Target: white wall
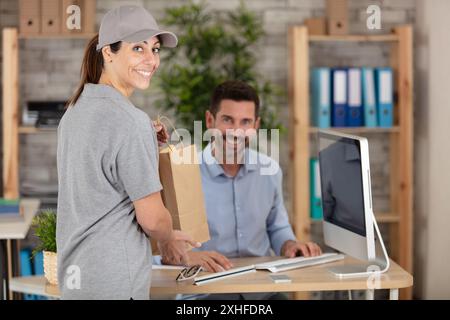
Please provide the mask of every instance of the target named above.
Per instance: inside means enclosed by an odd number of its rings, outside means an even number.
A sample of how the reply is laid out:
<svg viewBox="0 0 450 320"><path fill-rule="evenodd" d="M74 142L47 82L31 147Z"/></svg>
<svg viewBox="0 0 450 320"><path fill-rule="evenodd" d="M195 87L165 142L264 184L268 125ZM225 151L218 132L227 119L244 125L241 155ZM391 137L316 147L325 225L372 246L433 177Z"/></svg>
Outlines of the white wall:
<svg viewBox="0 0 450 320"><path fill-rule="evenodd" d="M450 299L450 170L448 166L450 157L450 0L434 0L432 1L417 1L416 14L416 105L415 127L416 155L416 184L415 195L416 199L415 238L415 294L418 298L429 299Z"/></svg>

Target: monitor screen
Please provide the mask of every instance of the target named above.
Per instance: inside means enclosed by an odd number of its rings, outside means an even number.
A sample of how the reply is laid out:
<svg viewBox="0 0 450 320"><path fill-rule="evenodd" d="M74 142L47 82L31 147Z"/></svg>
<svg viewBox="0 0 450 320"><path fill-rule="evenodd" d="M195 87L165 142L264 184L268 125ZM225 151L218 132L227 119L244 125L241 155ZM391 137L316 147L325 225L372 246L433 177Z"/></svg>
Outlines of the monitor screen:
<svg viewBox="0 0 450 320"><path fill-rule="evenodd" d="M361 164L361 152L360 144L358 140L331 135L324 133L320 133L319 144L319 158L321 189L324 220L345 229L363 236L366 236L364 204L363 186Z"/></svg>

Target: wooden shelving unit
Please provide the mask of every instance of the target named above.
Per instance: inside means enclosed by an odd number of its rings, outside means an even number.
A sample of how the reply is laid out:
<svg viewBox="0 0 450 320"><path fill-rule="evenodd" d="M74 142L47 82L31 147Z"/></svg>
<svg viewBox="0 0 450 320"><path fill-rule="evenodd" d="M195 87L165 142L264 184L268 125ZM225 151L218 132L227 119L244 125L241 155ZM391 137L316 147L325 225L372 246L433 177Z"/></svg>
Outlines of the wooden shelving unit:
<svg viewBox="0 0 450 320"><path fill-rule="evenodd" d="M309 41L314 42L354 42L395 42L399 40L398 35L394 34L388 34L384 35L315 35L309 36Z"/></svg>
<svg viewBox="0 0 450 320"><path fill-rule="evenodd" d="M90 39L96 34L90 33L50 34L20 34L17 28L5 28L2 30L3 40L3 49L2 76L3 96L2 101L3 113L2 117L3 135L3 197L7 199L16 199L20 197L19 178L19 134L29 134L56 133L56 128L41 128L21 126L19 124L20 115L19 100L20 95L19 88L19 40L37 39L41 40L52 39ZM14 270L10 269L10 277L17 276L18 270ZM11 250L9 250L8 258L8 262L11 266ZM11 246L10 239L7 246Z"/></svg>
<svg viewBox="0 0 450 320"><path fill-rule="evenodd" d="M390 256L403 268L412 274L412 264L413 172L413 82L412 65L413 48L412 27L408 25L394 28L392 34L377 35L319 36L309 36L306 26L295 26L290 28L289 33L290 70L289 89L291 128L290 132L291 150L291 160L293 165L292 190L292 210L294 219L293 223L296 235L301 241L309 241L311 234L311 224L318 221L311 221L310 214L310 189L309 177L310 141L311 135L316 134L318 129L310 125L310 108L309 97L310 69L309 54L310 44L314 42L321 42L330 45L334 43L365 42L387 43L390 47L390 57L391 65L394 71L396 91L398 98L395 108L395 126L391 128L331 128L346 132L356 134L380 134L389 139L390 147L390 182L386 187L390 190L390 213L376 213L377 221L388 225L390 236ZM412 295L412 289L402 289L399 296L404 299L410 299Z"/></svg>
<svg viewBox="0 0 450 320"><path fill-rule="evenodd" d="M19 134L30 134L49 133L55 133L57 129L55 128L41 128L29 126L20 126L18 130Z"/></svg>
<svg viewBox="0 0 450 320"><path fill-rule="evenodd" d="M353 134L353 133L357 134L358 133L398 133L400 129L399 128L398 126L395 126L391 128L382 128L360 127L355 127L343 128L335 127L331 130L340 131ZM318 133L319 129L320 128L314 127L310 127L309 130L310 133L314 134Z"/></svg>
<svg viewBox="0 0 450 320"><path fill-rule="evenodd" d="M19 197L19 134L28 134L56 133L56 128L39 128L19 125L19 44L19 40L24 39L38 39L42 40L57 39L82 39L87 40L92 38L96 34L90 33L50 34L20 34L16 28L4 28L3 33L3 115L3 182L4 198L14 199Z"/></svg>
<svg viewBox="0 0 450 320"><path fill-rule="evenodd" d="M400 221L400 217L398 214L388 213L376 213L375 215L378 223L397 223ZM311 223L321 223L322 221L323 220L315 219L311 219Z"/></svg>
<svg viewBox="0 0 450 320"><path fill-rule="evenodd" d="M2 68L3 72L3 155L3 197L11 199L19 198L19 118L19 85L18 81L19 69L19 43L18 30L14 28L5 28L3 31L3 64Z"/></svg>
<svg viewBox="0 0 450 320"><path fill-rule="evenodd" d="M74 33L72 34L20 34L18 35L19 39L69 39L67 38L74 39L90 39L92 38L97 34L93 33Z"/></svg>

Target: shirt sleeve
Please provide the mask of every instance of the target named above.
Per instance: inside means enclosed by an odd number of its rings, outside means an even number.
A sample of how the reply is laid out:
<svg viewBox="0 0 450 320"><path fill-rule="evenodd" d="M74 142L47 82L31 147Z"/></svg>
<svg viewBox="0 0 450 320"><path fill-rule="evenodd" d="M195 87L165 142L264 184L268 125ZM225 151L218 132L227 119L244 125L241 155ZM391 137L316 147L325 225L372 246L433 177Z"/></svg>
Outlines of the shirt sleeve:
<svg viewBox="0 0 450 320"><path fill-rule="evenodd" d="M276 255L281 255L281 249L283 244L288 240L296 240L296 239L291 226L289 222L288 214L284 205L282 190L282 172L281 167L275 176L275 189L274 202L266 222L267 226L268 233L271 243L272 248Z"/></svg>
<svg viewBox="0 0 450 320"><path fill-rule="evenodd" d="M162 186L160 182L158 167L159 157L156 136L153 128L148 120L148 125L138 125L131 128L123 142L118 152L116 163L117 169L117 174L131 200L134 201L161 190Z"/></svg>

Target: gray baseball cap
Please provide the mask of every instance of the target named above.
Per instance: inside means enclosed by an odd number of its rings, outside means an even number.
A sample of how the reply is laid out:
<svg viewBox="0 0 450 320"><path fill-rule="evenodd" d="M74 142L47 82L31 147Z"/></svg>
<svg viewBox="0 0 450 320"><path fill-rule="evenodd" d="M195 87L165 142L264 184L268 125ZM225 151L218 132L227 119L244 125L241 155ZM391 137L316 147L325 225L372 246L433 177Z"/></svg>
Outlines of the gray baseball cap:
<svg viewBox="0 0 450 320"><path fill-rule="evenodd" d="M178 40L175 34L171 32L160 30L153 16L143 7L130 5L126 5L113 9L106 13L102 20L99 32L99 42L96 48L98 52L105 46L119 41L132 42L139 42L155 36L160 36L162 42L162 46L169 47L176 47Z"/></svg>

